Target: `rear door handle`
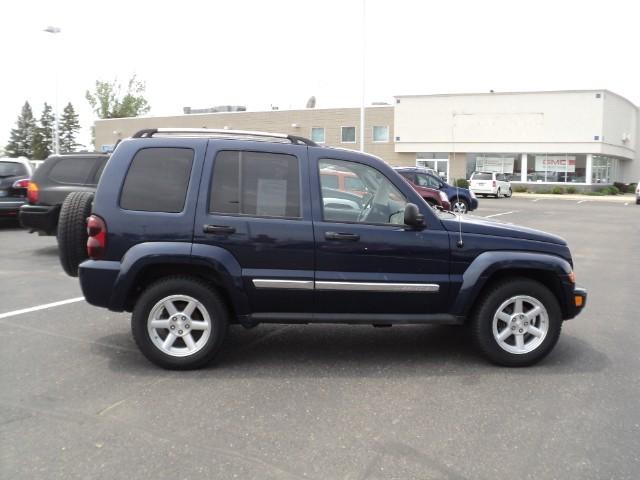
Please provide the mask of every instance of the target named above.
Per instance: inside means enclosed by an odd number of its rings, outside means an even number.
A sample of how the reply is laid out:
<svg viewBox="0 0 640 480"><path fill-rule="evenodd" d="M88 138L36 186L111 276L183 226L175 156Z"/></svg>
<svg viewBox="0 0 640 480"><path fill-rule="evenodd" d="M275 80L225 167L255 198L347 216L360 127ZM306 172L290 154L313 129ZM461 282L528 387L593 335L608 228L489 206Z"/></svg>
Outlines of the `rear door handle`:
<svg viewBox="0 0 640 480"><path fill-rule="evenodd" d="M206 233L218 234L229 235L235 233L236 229L230 226L216 225L212 225L206 224L203 227L203 232Z"/></svg>
<svg viewBox="0 0 640 480"><path fill-rule="evenodd" d="M325 232L325 239L329 240L346 241L358 241L361 237L357 234L348 233L332 232Z"/></svg>

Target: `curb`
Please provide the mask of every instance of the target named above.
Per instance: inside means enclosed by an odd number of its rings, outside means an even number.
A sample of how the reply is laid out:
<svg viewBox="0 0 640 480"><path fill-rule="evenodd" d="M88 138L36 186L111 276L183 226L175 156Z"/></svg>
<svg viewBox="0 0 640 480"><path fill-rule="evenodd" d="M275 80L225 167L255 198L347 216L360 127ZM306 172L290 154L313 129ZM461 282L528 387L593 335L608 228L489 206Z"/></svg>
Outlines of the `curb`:
<svg viewBox="0 0 640 480"><path fill-rule="evenodd" d="M635 203L635 195L631 194L599 196L595 196L572 194L546 194L524 193L520 193L514 192L512 195L513 198L547 199L569 200L578 201L587 201L625 203L626 202Z"/></svg>

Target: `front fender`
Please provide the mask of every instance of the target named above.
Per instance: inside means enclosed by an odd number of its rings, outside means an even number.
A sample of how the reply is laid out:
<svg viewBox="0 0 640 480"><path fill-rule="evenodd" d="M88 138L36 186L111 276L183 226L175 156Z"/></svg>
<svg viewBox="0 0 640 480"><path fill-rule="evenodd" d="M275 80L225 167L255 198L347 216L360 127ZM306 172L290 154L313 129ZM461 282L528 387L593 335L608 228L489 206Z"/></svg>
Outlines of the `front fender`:
<svg viewBox="0 0 640 480"><path fill-rule="evenodd" d="M453 304L452 312L454 315L466 317L489 279L496 273L511 270L525 270L542 272L554 274L563 285L563 291L560 297L563 311L566 307L564 298L568 292L564 291L570 288L573 292L573 285L567 279L572 270L571 265L563 258L549 254L514 251L489 251L477 256L462 275L462 283Z"/></svg>

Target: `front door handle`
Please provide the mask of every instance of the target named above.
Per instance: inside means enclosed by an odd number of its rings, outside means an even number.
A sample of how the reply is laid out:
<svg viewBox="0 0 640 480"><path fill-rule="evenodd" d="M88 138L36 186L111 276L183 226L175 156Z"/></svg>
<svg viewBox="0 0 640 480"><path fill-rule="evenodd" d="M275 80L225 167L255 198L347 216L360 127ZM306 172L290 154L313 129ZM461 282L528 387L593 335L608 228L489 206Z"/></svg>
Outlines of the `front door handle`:
<svg viewBox="0 0 640 480"><path fill-rule="evenodd" d="M230 226L216 225L212 225L206 224L203 227L203 232L206 233L229 235L235 233L236 229Z"/></svg>
<svg viewBox="0 0 640 480"><path fill-rule="evenodd" d="M348 233L332 232L325 232L325 239L329 240L346 241L358 241L361 237L357 234Z"/></svg>

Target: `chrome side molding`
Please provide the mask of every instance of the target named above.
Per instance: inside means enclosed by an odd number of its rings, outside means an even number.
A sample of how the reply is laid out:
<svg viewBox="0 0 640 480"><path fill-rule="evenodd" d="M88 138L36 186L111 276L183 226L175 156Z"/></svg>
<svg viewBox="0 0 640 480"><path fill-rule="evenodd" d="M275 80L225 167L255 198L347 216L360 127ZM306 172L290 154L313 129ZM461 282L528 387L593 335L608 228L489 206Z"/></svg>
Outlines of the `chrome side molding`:
<svg viewBox="0 0 640 480"><path fill-rule="evenodd" d="M368 282L319 281L280 279L256 279L251 280L255 287L262 289L280 289L303 290L312 290L314 289L326 291L361 291L384 292L418 292L435 293L439 292L440 286L437 284L413 283Z"/></svg>

